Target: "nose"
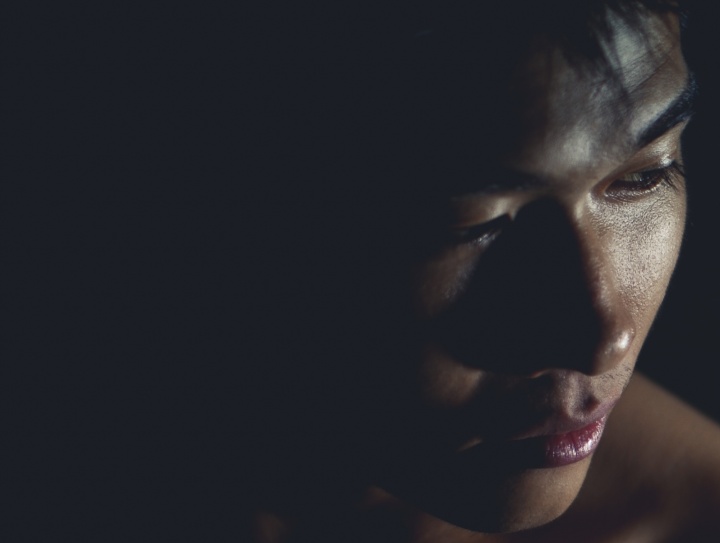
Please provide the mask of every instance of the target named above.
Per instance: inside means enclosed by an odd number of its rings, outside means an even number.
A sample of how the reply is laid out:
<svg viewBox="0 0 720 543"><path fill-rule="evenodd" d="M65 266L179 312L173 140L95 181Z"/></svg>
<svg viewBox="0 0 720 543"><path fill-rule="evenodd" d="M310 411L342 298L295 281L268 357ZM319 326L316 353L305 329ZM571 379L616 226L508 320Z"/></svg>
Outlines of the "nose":
<svg viewBox="0 0 720 543"><path fill-rule="evenodd" d="M475 271L455 303L439 319L437 329L444 347L459 360L468 365L503 373L529 375L555 368L572 369L590 375L597 375L610 371L625 359L635 340L635 327L628 300L618 288L618 263L613 261L611 242L593 225L591 220L570 212L559 203L543 200L524 206L495 242L480 258Z"/></svg>

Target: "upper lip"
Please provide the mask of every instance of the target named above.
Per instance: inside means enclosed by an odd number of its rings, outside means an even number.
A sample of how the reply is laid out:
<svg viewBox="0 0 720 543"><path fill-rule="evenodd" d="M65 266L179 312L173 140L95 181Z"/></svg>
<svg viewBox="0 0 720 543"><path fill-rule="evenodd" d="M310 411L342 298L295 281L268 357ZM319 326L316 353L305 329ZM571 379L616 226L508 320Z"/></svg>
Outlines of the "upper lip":
<svg viewBox="0 0 720 543"><path fill-rule="evenodd" d="M561 413L547 419L524 434L517 437L514 439L520 439L536 437L566 434L580 430L606 417L614 407L619 398L603 403L590 413L584 416L568 416Z"/></svg>
<svg viewBox="0 0 720 543"><path fill-rule="evenodd" d="M551 414L538 423L515 432L490 435L481 439L475 438L465 442L457 451L463 451L481 443L517 441L527 439L547 437L571 433L582 429L607 417L619 399L619 398L603 403L587 415L571 416L560 412Z"/></svg>

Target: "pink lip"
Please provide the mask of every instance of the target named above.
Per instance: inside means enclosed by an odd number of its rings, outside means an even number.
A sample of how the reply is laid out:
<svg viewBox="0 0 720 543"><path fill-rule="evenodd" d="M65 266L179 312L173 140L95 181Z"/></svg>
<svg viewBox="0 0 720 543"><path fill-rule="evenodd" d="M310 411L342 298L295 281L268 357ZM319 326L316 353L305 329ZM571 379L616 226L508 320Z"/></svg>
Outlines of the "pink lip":
<svg viewBox="0 0 720 543"><path fill-rule="evenodd" d="M551 419L533 430L513 438L485 441L463 450L460 454L469 460L474 457L492 458L506 466L512 465L525 468L557 468L578 462L590 456L596 449L603 433L608 416L617 401L612 401L594 411L592 420Z"/></svg>
<svg viewBox="0 0 720 543"><path fill-rule="evenodd" d="M534 438L542 441L544 446L545 463L546 467L560 467L577 462L591 455L599 444L607 418L607 414L600 419L578 430L562 434L538 438Z"/></svg>
<svg viewBox="0 0 720 543"><path fill-rule="evenodd" d="M457 458L462 463L468 466L493 464L500 469L508 469L557 468L578 462L590 456L597 448L605 426L607 415L571 432L549 434L521 439L483 442L462 451Z"/></svg>

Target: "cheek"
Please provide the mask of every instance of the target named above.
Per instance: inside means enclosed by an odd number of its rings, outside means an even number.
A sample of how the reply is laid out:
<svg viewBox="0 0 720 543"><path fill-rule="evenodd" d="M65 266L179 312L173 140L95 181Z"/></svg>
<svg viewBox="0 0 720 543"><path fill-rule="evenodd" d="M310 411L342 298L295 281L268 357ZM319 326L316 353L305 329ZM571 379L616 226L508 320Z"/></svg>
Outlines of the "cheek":
<svg viewBox="0 0 720 543"><path fill-rule="evenodd" d="M413 271L410 283L413 309L414 314L422 319L431 318L441 313L448 307L461 295L478 264L483 248L476 246L467 246L447 250Z"/></svg>
<svg viewBox="0 0 720 543"><path fill-rule="evenodd" d="M686 209L684 192L667 189L667 193L662 197L651 201L614 206L607 221L609 255L616 269L617 287L640 327L640 331L649 327L663 299L678 257L683 235Z"/></svg>

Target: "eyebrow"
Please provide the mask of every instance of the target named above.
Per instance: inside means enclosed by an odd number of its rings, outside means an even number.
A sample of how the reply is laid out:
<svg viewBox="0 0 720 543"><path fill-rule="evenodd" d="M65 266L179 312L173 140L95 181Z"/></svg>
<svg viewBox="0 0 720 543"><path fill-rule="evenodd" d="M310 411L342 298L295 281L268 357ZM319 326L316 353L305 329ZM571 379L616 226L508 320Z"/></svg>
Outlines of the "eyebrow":
<svg viewBox="0 0 720 543"><path fill-rule="evenodd" d="M684 88L665 110L652 121L640 134L635 141L634 148L641 149L648 145L680 124L693 117L695 100L698 93L698 87L694 72L690 72ZM498 164L494 166L489 174L485 173L485 178L501 180L482 183L480 187L475 179L473 189L465 187L456 193L456 198L471 195L489 195L504 192L522 192L544 186L548 182L541 177L509 168Z"/></svg>
<svg viewBox="0 0 720 543"><path fill-rule="evenodd" d="M547 184L547 180L539 176L510 168L499 164L495 164L485 171L484 178L498 180L478 183L478 179L473 179L464 184L460 182L453 189L453 196L461 198L472 195L477 196L483 196L508 192L524 192L542 187ZM690 72L682 90L666 109L652 121L635 139L634 148L642 149L683 122L690 119L694 113L694 103L698 93L698 86L694 73Z"/></svg>
<svg viewBox="0 0 720 543"><path fill-rule="evenodd" d="M682 91L664 111L642 131L636 140L635 145L636 149L641 149L654 141L658 138L666 133L679 124L691 118L694 112L694 103L698 93L698 87L696 79L692 71L688 76L686 84Z"/></svg>

